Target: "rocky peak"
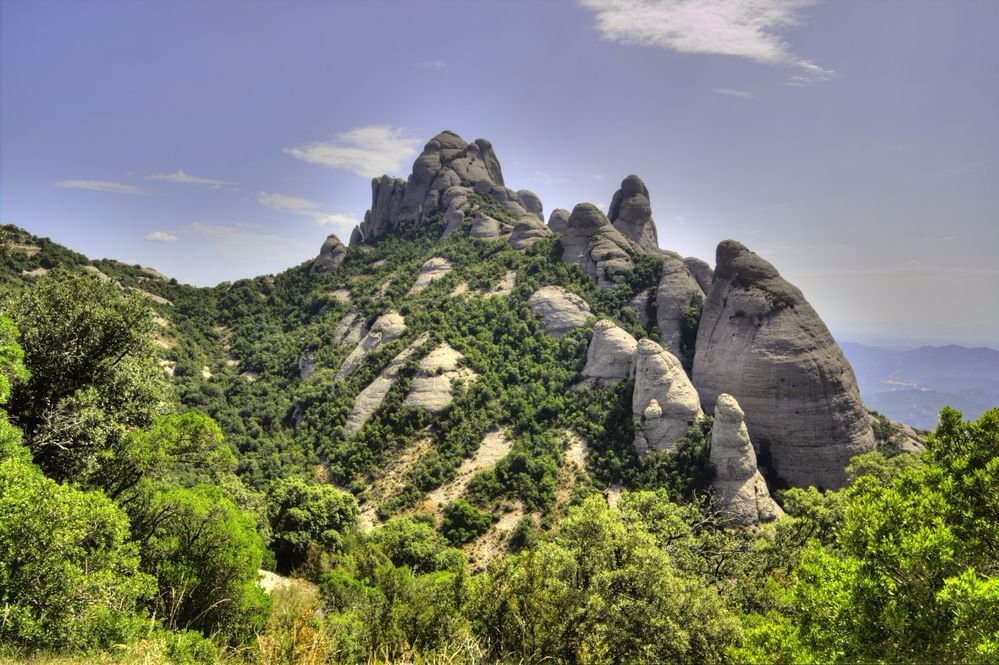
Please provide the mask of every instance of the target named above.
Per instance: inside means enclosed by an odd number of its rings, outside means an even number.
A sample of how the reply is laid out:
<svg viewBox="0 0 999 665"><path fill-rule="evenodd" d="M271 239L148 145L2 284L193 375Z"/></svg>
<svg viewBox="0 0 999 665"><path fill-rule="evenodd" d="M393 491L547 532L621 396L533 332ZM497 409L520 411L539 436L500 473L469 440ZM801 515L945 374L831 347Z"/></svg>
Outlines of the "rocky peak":
<svg viewBox="0 0 999 665"><path fill-rule="evenodd" d="M874 449L874 437L862 403L853 371L830 333L799 290L782 278L773 266L737 242L729 240L719 244L714 276L699 325L692 376L705 408L713 408L720 393L729 393L745 408L748 433L763 454L762 462L779 478L794 486L840 487L846 482L845 467L851 456Z"/></svg>
<svg viewBox="0 0 999 665"><path fill-rule="evenodd" d="M346 248L335 234L331 234L326 239L321 247L319 255L312 263L310 268L310 272L315 273L332 272L338 269L345 259L346 253Z"/></svg>
<svg viewBox="0 0 999 665"><path fill-rule="evenodd" d="M621 186L614 194L608 213L609 220L614 227L646 252L654 252L659 250L656 227L652 217L649 193L643 181L637 175L629 175L622 181Z"/></svg>
<svg viewBox="0 0 999 665"><path fill-rule="evenodd" d="M612 226L607 217L594 205L587 203L579 203L572 211L561 234L562 254L562 262L579 264L584 272L596 281L599 287L604 288L620 283L624 273L634 268L633 255L641 251L637 245ZM553 228L550 221L549 228Z"/></svg>
<svg viewBox="0 0 999 665"><path fill-rule="evenodd" d="M657 452L673 452L677 444L691 425L703 417L697 392L691 384L680 362L677 358L650 339L642 339L637 345L635 368L635 382L632 407L636 435L634 445L638 453Z"/></svg>
<svg viewBox="0 0 999 665"><path fill-rule="evenodd" d="M363 221L352 233L351 244L367 243L393 231L404 222L423 224L434 212L443 211L448 224L448 234L460 227L469 206L468 197L474 194L491 197L516 220L529 213L541 220L542 205L537 196L528 190L514 191L506 188L500 164L491 143L483 138L468 143L452 131L444 131L432 138L414 162L411 174L406 181L384 175L372 182L372 204Z"/></svg>

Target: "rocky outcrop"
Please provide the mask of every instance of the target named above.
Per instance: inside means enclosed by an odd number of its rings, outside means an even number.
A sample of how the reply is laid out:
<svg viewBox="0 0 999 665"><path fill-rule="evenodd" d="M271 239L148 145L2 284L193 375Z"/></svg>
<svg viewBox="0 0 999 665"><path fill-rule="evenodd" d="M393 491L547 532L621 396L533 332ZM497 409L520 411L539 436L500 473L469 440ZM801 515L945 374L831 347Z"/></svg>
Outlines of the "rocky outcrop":
<svg viewBox="0 0 999 665"><path fill-rule="evenodd" d="M557 208L552 211L547 225L550 231L555 234L560 235L564 234L568 226L568 221L570 217L569 211L561 208Z"/></svg>
<svg viewBox="0 0 999 665"><path fill-rule="evenodd" d="M672 452L689 427L703 417L698 395L677 358L650 339L642 339L637 346L635 367L635 383L632 406L635 429L634 446L639 453L656 452Z"/></svg>
<svg viewBox="0 0 999 665"><path fill-rule="evenodd" d="M441 257L434 257L425 262L421 267L416 279L407 296L415 295L421 292L433 282L445 277L453 268L450 261Z"/></svg>
<svg viewBox="0 0 999 665"><path fill-rule="evenodd" d="M469 233L471 237L483 240L496 240L508 238L512 231L512 226L495 218L480 212L476 212Z"/></svg>
<svg viewBox="0 0 999 665"><path fill-rule="evenodd" d="M687 268L694 277L701 289L705 295L709 293L713 277L713 272L709 264L702 260L695 257L687 257L682 260Z"/></svg>
<svg viewBox="0 0 999 665"><path fill-rule="evenodd" d="M698 311L703 307L705 296L695 278L690 272L683 260L668 255L663 258L662 276L656 292L657 320L662 345L675 356L684 357L681 342L684 330L685 308L696 307Z"/></svg>
<svg viewBox="0 0 999 665"><path fill-rule="evenodd" d="M353 435L363 427L382 403L387 395L398 373L416 352L428 339L428 335L424 334L410 343L407 347L394 357L376 378L357 395L355 402L348 416L345 428L348 436Z"/></svg>
<svg viewBox="0 0 999 665"><path fill-rule="evenodd" d="M331 234L326 239L321 247L319 256L313 262L310 268L310 272L315 273L319 273L332 272L338 269L343 262L346 256L346 248L335 234Z"/></svg>
<svg viewBox="0 0 999 665"><path fill-rule="evenodd" d="M334 329L331 340L334 344L355 345L359 342L366 333L365 320L356 310L352 310L344 315Z"/></svg>
<svg viewBox="0 0 999 665"><path fill-rule="evenodd" d="M755 453L744 420L744 413L735 398L723 393L717 397L711 434L709 458L716 472L712 484L715 494L715 505L725 520L733 526L747 526L774 520L784 513L771 497L765 481L758 469Z"/></svg>
<svg viewBox="0 0 999 665"><path fill-rule="evenodd" d="M586 301L578 295L570 293L557 286L547 286L539 289L528 299L528 305L532 312L541 319L542 325L546 333L553 337L560 337L574 328L584 325L592 313Z"/></svg>
<svg viewBox="0 0 999 665"><path fill-rule="evenodd" d="M761 464L782 480L794 486L840 487L846 482L845 467L851 456L874 449L874 438L869 419L861 401L854 373L829 331L798 289L783 279L774 267L740 244L730 240L719 244L713 282L700 322L692 375L705 408L712 408L721 392L730 393L745 409L747 429L761 457Z"/></svg>
<svg viewBox="0 0 999 665"><path fill-rule="evenodd" d="M635 310L636 317L643 325L648 326L652 320L649 311L652 289L651 288L638 292L629 302L630 306Z"/></svg>
<svg viewBox="0 0 999 665"><path fill-rule="evenodd" d="M418 374L413 378L410 390L403 403L403 407L423 409L432 413L440 413L449 406L453 398L453 381L457 378L472 379L475 375L469 370L458 369L463 355L446 343L442 343L420 361Z"/></svg>
<svg viewBox="0 0 999 665"><path fill-rule="evenodd" d="M311 353L307 351L303 351L300 355L297 364L299 375L300 380L306 380L314 374L317 368Z"/></svg>
<svg viewBox="0 0 999 665"><path fill-rule="evenodd" d="M639 248L612 226L609 221L598 208L588 203L583 203L576 205L567 222L565 230L561 233L562 261L579 265L587 275L594 279L599 287L606 288L622 282L624 273L634 268L632 255L639 252Z"/></svg>
<svg viewBox="0 0 999 665"><path fill-rule="evenodd" d="M406 182L386 175L372 182L372 205L361 224L351 234L351 245L370 242L394 230L404 223L424 224L436 211L443 211L446 223L445 236L460 228L469 211L469 197L475 194L491 197L504 210L516 219L528 213L540 217L542 209L541 202L535 194L526 190L514 191L505 186L501 168L490 141L481 138L468 143L452 132L445 130L430 140L414 163L411 174Z"/></svg>
<svg viewBox="0 0 999 665"><path fill-rule="evenodd" d="M406 332L405 318L396 312L390 312L378 318L366 334L343 362L336 375L337 380L349 377L368 356L379 350L385 345L399 338Z"/></svg>
<svg viewBox="0 0 999 665"><path fill-rule="evenodd" d="M628 379L632 376L637 342L632 336L609 320L602 320L596 323L588 348L586 364L582 372L584 378L583 385L588 387L613 384Z"/></svg>
<svg viewBox="0 0 999 665"><path fill-rule="evenodd" d="M520 251L527 249L540 239L551 236L552 232L547 228L541 220L532 215L526 215L520 219L514 227L509 240L513 249Z"/></svg>
<svg viewBox="0 0 999 665"><path fill-rule="evenodd" d="M622 181L620 189L614 194L608 213L608 219L615 228L646 252L655 252L659 249L656 227L652 217L649 193L643 181L637 175L629 175Z"/></svg>

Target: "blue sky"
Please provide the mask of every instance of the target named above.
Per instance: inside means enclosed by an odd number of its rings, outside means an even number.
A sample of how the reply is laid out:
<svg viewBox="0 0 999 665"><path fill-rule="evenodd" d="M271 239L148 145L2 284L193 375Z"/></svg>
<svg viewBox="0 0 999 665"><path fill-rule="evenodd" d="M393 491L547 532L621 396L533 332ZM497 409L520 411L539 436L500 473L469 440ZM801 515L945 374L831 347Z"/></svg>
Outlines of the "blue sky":
<svg viewBox="0 0 999 665"><path fill-rule="evenodd" d="M662 247L712 260L717 241L734 237L770 260L803 291L839 338L999 345L999 45L999 2L982 1L632 0L461 2L97 2L0 0L0 218L88 254L144 264L196 285L278 271L314 256L328 232L346 236L370 203L370 177L383 171L404 176L425 140L444 128L493 141L509 186L537 191L547 211L586 200L606 207L622 177L634 172L647 181Z"/></svg>

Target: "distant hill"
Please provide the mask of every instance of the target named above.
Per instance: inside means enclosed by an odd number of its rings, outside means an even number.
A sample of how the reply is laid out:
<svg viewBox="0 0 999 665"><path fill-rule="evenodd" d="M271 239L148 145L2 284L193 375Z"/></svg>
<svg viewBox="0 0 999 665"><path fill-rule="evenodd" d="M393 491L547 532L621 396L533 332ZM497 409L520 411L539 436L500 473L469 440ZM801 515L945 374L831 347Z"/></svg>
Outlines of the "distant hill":
<svg viewBox="0 0 999 665"><path fill-rule="evenodd" d="M939 346L924 346L909 350L898 350L846 342L840 345L856 374L863 399L868 406L891 418L918 428L928 429L935 426L940 408L950 406L962 412L967 419L976 418L984 411L999 405L999 350L984 347L970 348L955 345Z"/></svg>

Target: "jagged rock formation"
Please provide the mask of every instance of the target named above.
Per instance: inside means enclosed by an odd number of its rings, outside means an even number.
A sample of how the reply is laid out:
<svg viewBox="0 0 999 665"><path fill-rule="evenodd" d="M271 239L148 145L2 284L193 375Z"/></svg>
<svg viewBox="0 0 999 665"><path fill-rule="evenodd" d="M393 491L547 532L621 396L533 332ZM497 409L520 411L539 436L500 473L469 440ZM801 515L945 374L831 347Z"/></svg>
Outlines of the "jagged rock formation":
<svg viewBox="0 0 999 665"><path fill-rule="evenodd" d="M561 208L557 208L552 211L547 225L550 231L555 234L560 235L564 234L568 226L570 215L569 211Z"/></svg>
<svg viewBox="0 0 999 665"><path fill-rule="evenodd" d="M425 262L421 267L416 279L406 296L415 295L421 292L433 282L445 277L452 269L452 265L450 261L441 257L434 257Z"/></svg>
<svg viewBox="0 0 999 665"><path fill-rule="evenodd" d="M784 513L772 499L765 482L757 467L756 456L744 420L744 413L735 398L723 392L716 401L710 444L709 459L715 469L715 477L712 483L716 496L716 506L725 519L733 526L746 526L774 520Z"/></svg>
<svg viewBox="0 0 999 665"><path fill-rule="evenodd" d="M500 206L516 218L529 214L541 216L541 204L536 195L526 190L517 192L505 187L500 165L490 142L482 138L468 143L452 132L445 130L430 140L414 163L411 174L407 181L385 176L372 181L372 205L361 224L352 231L350 244L355 245L372 241L394 230L401 224L413 222L423 224L435 211L442 210L447 224L445 235L453 233L464 221L470 197L473 193L493 198Z"/></svg>
<svg viewBox="0 0 999 665"><path fill-rule="evenodd" d="M699 325L692 375L705 408L712 408L721 392L730 393L745 408L747 429L762 458L760 462L787 483L796 486L841 487L846 481L844 469L851 456L874 449L874 436L859 394L854 373L827 328L796 287L782 279L774 267L740 244L731 240L719 243L713 283Z"/></svg>
<svg viewBox="0 0 999 665"><path fill-rule="evenodd" d="M608 385L630 378L633 373L635 354L638 343L632 336L609 320L602 320L597 322L587 350L587 361L582 373L585 386Z"/></svg>
<svg viewBox="0 0 999 665"><path fill-rule="evenodd" d="M371 354L379 350L386 344L399 338L405 333L406 327L404 317L394 311L383 315L376 320L368 332L344 361L337 373L336 378L341 379L349 377L364 360Z"/></svg>
<svg viewBox="0 0 999 665"><path fill-rule="evenodd" d="M552 233L544 224L541 220L532 215L526 215L520 219L514 227L511 235L509 239L511 245L514 249L519 251L527 249L539 240L552 235Z"/></svg>
<svg viewBox="0 0 999 665"><path fill-rule="evenodd" d="M588 276L594 279L599 287L604 288L620 283L623 279L623 273L634 269L632 255L639 252L639 247L615 229L599 209L588 203L582 203L575 206L568 220L565 230L561 233L562 262L578 264Z"/></svg>
<svg viewBox="0 0 999 665"><path fill-rule="evenodd" d="M453 398L453 380L459 377L467 379L475 378L471 370L459 370L459 363L464 356L446 343L442 343L420 361L418 373L413 379L409 393L402 404L406 407L423 409L432 413L439 413L449 406Z"/></svg>
<svg viewBox="0 0 999 665"><path fill-rule="evenodd" d="M691 425L703 417L698 395L677 358L650 339L644 339L638 342L636 354L635 384L632 405L635 434L634 446L639 453L672 451Z"/></svg>
<svg viewBox="0 0 999 665"><path fill-rule="evenodd" d="M701 289L705 295L709 293L713 277L713 271L708 263L695 257L688 257L683 259L684 263L697 282Z"/></svg>
<svg viewBox="0 0 999 665"><path fill-rule="evenodd" d="M429 335L423 334L412 342L391 360L390 362L374 380L357 395L351 411L348 415L345 427L347 435L353 435L363 427L382 403L387 395L398 373L406 363L427 340Z"/></svg>
<svg viewBox="0 0 999 665"><path fill-rule="evenodd" d="M346 248L335 234L331 234L326 239L321 247L319 255L313 262L310 268L310 272L315 273L319 273L332 272L338 269L343 262L346 256Z"/></svg>
<svg viewBox="0 0 999 665"><path fill-rule="evenodd" d="M560 337L574 328L584 325L592 313L586 301L578 295L570 293L557 286L549 286L538 289L528 300L529 307L534 314L540 318L545 331L549 335L553 337Z"/></svg>
<svg viewBox="0 0 999 665"><path fill-rule="evenodd" d="M702 308L705 295L683 260L667 255L663 259L662 276L656 292L657 314L657 324L659 328L662 345L672 354L682 358L681 343L683 329L684 309L691 306Z"/></svg>
<svg viewBox="0 0 999 665"><path fill-rule="evenodd" d="M621 186L614 194L608 213L608 218L612 225L626 237L633 241L643 250L650 253L656 252L659 248L656 227L652 217L649 193L643 181L637 175L629 175L622 181Z"/></svg>

